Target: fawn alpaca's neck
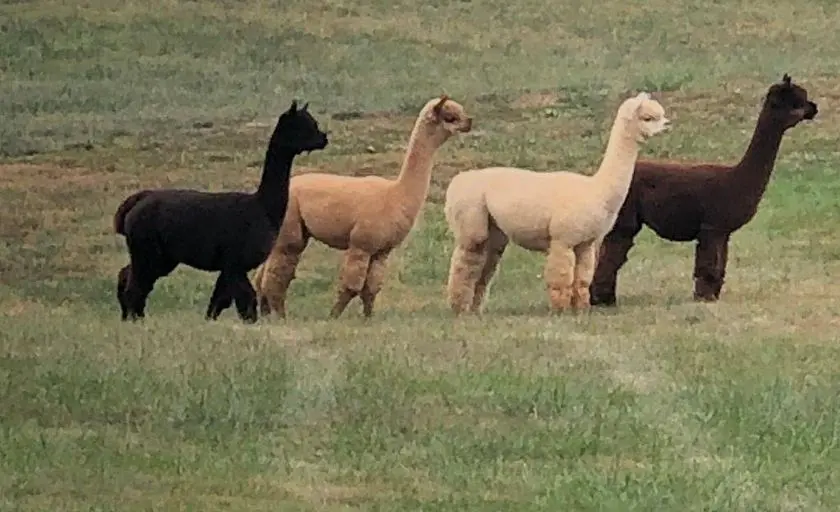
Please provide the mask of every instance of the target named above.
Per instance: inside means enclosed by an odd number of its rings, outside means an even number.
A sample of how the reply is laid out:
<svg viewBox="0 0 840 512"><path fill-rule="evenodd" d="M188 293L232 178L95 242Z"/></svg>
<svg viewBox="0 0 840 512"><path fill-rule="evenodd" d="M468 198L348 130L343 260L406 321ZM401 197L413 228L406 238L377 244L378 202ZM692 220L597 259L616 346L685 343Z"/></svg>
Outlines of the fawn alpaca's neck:
<svg viewBox="0 0 840 512"><path fill-rule="evenodd" d="M394 189L400 196L400 203L404 212L411 217L418 215L428 193L430 183L435 151L442 143L441 136L436 134L421 118L416 123L411 134L398 178L394 184Z"/></svg>
<svg viewBox="0 0 840 512"><path fill-rule="evenodd" d="M632 133L627 129L625 120L619 118L614 122L601 164L598 170L592 178L598 185L603 195L605 202L605 207L611 212L617 212L628 193L639 151L639 144Z"/></svg>
<svg viewBox="0 0 840 512"><path fill-rule="evenodd" d="M295 153L285 149L276 149L271 143L266 153L261 180L255 195L265 210L271 223L279 227L285 213L285 205L288 200L290 172Z"/></svg>
<svg viewBox="0 0 840 512"><path fill-rule="evenodd" d="M738 179L759 195L762 194L768 182L775 163L785 129L773 119L768 111L762 109L755 130L745 153L733 170Z"/></svg>

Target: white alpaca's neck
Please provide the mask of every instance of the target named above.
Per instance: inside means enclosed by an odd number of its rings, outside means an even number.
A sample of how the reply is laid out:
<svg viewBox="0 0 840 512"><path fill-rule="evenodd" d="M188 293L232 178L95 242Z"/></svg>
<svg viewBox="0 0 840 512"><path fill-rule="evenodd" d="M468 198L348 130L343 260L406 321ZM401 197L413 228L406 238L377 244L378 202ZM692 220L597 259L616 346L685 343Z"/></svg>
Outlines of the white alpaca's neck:
<svg viewBox="0 0 840 512"><path fill-rule="evenodd" d="M611 212L617 212L624 201L629 190L639 150L639 145L633 132L627 128L625 120L617 118L613 124L603 158L598 170L592 177L599 190L603 195L605 207Z"/></svg>
<svg viewBox="0 0 840 512"><path fill-rule="evenodd" d="M416 122L411 134L403 161L400 173L394 184L394 189L398 194L398 199L403 210L407 215L414 217L418 214L428 194L435 152L443 142L440 138L424 121L422 114Z"/></svg>

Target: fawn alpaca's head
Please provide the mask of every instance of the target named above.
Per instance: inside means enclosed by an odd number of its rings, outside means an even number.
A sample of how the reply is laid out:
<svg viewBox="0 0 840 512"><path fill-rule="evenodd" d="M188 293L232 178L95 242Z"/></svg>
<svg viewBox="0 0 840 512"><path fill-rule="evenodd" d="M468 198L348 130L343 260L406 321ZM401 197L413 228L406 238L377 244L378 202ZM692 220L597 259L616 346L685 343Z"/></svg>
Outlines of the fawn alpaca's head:
<svg viewBox="0 0 840 512"><path fill-rule="evenodd" d="M765 99L764 108L783 128L787 129L794 126L803 120L810 120L814 118L818 111L816 103L808 100L808 94L805 89L791 82L791 77L786 73L783 77L781 82L774 84L769 88Z"/></svg>
<svg viewBox="0 0 840 512"><path fill-rule="evenodd" d="M273 150L283 150L298 154L324 149L328 143L327 134L319 129L318 123L308 111L308 102L298 109L297 100L293 100L290 108L279 116L277 123L269 144Z"/></svg>
<svg viewBox="0 0 840 512"><path fill-rule="evenodd" d="M422 111L422 116L427 124L434 127L438 130L442 130L447 137L458 133L465 133L470 131L472 127L472 118L468 116L463 106L448 97L444 94L438 98L433 98L427 102Z"/></svg>
<svg viewBox="0 0 840 512"><path fill-rule="evenodd" d="M636 141L640 143L644 142L650 137L667 129L670 122L665 116L664 108L646 92L641 92L637 96L625 100L619 108L618 118L623 120L628 131L633 134Z"/></svg>

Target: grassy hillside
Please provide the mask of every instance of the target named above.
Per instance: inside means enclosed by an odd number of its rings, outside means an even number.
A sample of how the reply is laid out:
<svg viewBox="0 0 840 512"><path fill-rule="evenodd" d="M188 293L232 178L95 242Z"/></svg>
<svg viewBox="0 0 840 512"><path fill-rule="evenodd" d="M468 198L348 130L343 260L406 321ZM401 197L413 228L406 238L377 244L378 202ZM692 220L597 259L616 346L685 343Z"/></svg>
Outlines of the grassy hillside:
<svg viewBox="0 0 840 512"><path fill-rule="evenodd" d="M0 455L0 510L261 510L308 511L837 510L840 506L840 376L837 371L840 280L838 116L832 107L840 97L840 13L830 1L604 0L595 9L582 2L473 0L421 2L344 0L83 2L0 1ZM787 133L760 214L732 239L727 280L720 304L691 302L693 245L666 243L643 231L619 280L620 308L580 316L550 316L541 276L542 257L512 246L505 255L483 318L451 318L443 297L452 241L442 217L441 198L451 176L464 169L495 164L592 172L600 160L616 107L628 94L647 89L662 102L675 126L643 148L644 157L734 161L744 152L766 89L786 72L809 91L821 114ZM332 134L329 148L298 159L296 171L395 175L413 121L422 103L445 90L474 116L474 132L449 141L439 152L429 203L411 239L394 254L375 319L362 321L357 302L338 321L328 321L339 254L310 244L289 294L289 318L245 326L228 310L216 324L202 320L215 276L182 267L156 285L143 324L122 324L114 293L116 271L127 261L123 239L111 233L111 217L122 197L143 186L181 186L218 190L255 188L272 121L296 98L303 99Z"/></svg>

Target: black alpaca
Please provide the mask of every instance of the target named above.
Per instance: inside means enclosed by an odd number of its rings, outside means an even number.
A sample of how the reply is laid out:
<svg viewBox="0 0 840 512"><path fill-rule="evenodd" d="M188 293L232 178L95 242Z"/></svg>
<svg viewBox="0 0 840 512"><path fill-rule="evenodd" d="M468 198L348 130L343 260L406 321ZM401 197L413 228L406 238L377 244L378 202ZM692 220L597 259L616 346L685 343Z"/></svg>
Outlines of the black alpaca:
<svg viewBox="0 0 840 512"><path fill-rule="evenodd" d="M117 296L121 307L123 320L143 318L147 298L157 280L171 273L179 263L205 271L219 272L206 313L206 319L215 319L234 302L240 317L249 323L257 320L256 295L246 274L263 262L270 252L286 212L292 159L303 152L324 149L328 143L327 137L307 110L308 103L298 110L297 102L293 101L289 110L280 115L268 145L260 185L255 193L233 192L214 193L182 189L143 190L126 198L117 210L114 219L114 230L125 236L131 262L118 273Z"/></svg>

